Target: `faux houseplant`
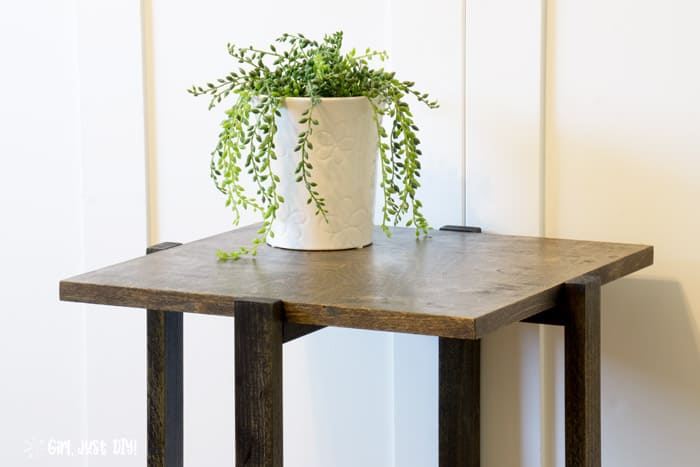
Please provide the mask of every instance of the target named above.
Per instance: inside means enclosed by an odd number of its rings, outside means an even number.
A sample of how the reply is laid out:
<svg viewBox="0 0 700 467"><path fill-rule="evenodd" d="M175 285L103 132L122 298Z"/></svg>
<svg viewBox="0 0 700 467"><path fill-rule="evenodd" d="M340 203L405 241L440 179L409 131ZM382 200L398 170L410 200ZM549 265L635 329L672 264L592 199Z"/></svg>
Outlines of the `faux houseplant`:
<svg viewBox="0 0 700 467"><path fill-rule="evenodd" d="M211 159L211 176L234 215L234 224L238 223L241 209L253 209L262 213L263 223L250 248L242 247L230 252L216 252L221 259L237 258L243 254L255 254L259 245L267 241L274 245L275 233L279 231L279 215L288 201L283 194L291 191L290 182L303 191L305 208L319 223L332 224L333 206L328 203L326 194L338 187L322 185L327 175L319 175L320 169L313 166L321 159L319 150L314 148L328 131L320 119L337 111L324 106L336 100L361 102L369 111L365 111L374 135L370 156L375 160L377 153L381 173L382 229L390 237L389 224L398 225L404 218L407 226L415 226L417 236L428 233L429 227L421 211L422 204L416 196L421 169L418 130L405 97L411 96L431 108L439 107L427 94L416 91L412 82L397 79L394 73L370 66L372 60L385 61L387 53L372 50L341 52L343 32L336 32L319 41L310 39L301 34L284 34L266 49L228 45L228 52L241 66L219 80L188 89L192 95L210 95L210 109L228 98L233 102L226 110L218 142ZM280 143L282 117L294 119L292 148L285 152ZM257 193L249 195L244 188L244 177L250 177ZM358 136L350 133L345 140L354 141ZM282 173L292 160L293 170ZM328 147L332 151L339 146L334 143ZM354 196L340 193L336 198ZM371 213L363 215L371 222Z"/></svg>

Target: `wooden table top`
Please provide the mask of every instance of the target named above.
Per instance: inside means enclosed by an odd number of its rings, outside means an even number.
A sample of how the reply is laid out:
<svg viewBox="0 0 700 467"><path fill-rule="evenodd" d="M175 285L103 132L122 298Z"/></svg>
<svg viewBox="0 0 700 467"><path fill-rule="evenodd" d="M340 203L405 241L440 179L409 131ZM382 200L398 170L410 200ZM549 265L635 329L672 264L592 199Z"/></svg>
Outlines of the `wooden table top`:
<svg viewBox="0 0 700 467"><path fill-rule="evenodd" d="M249 243L259 226L249 226L67 279L60 283L61 300L154 309L233 316L235 301L243 299L278 299L283 301L287 321L295 323L402 332L468 339L480 338L504 325L522 320L554 306L563 283L588 274L597 275L604 284L653 264L652 246L443 231L434 231L429 238L416 240L413 229L395 228L389 240L377 229L373 245L363 249L329 252L300 252L261 246L256 257L224 262L216 260L216 249L229 250Z"/></svg>

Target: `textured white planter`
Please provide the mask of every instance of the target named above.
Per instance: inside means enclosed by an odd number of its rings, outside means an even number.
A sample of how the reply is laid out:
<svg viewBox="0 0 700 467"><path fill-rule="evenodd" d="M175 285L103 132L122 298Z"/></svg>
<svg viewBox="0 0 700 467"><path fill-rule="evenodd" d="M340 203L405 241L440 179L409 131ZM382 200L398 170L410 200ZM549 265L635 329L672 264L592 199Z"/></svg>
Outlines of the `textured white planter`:
<svg viewBox="0 0 700 467"><path fill-rule="evenodd" d="M281 204L272 227L274 237L268 236L267 242L274 247L304 250L333 250L357 248L369 245L372 241L377 162L377 133L371 105L365 96L342 98L323 98L313 111L313 119L318 120L310 139L313 147L309 159L313 167L311 180L317 183L316 189L325 200L328 213L328 224L321 215L315 215L315 205L307 203L309 196L304 184L295 182L294 171L301 158L300 153L294 151L299 133L306 129L306 125L297 123L311 103L309 98L286 98L277 121L278 128L275 143L278 159L273 162L273 170L282 178L277 188L286 201Z"/></svg>

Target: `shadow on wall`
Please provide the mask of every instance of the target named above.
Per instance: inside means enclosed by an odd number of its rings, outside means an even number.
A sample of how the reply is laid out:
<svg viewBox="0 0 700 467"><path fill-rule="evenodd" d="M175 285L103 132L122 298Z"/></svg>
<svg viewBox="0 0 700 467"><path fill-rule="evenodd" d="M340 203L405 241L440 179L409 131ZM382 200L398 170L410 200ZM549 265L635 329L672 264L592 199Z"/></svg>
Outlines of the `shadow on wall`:
<svg viewBox="0 0 700 467"><path fill-rule="evenodd" d="M629 278L619 280L605 286L602 295L601 389L602 453L603 465L626 467L655 467L663 465L678 467L696 467L700 451L700 343L692 312L680 283L676 281ZM551 446L553 451L544 453L547 467L564 465L564 416L563 409L564 387L564 328L548 327L552 341L550 359L556 369L545 385L554 387L555 401L554 419L547 423L552 428L545 446Z"/></svg>
<svg viewBox="0 0 700 467"><path fill-rule="evenodd" d="M603 298L602 334L603 338L603 359L607 366L625 368L627 372L641 379L650 381L654 386L667 391L673 391L676 397L685 397L695 403L700 409L700 344L691 311L680 283L675 281L640 279L626 279L607 285Z"/></svg>
<svg viewBox="0 0 700 467"><path fill-rule="evenodd" d="M668 465L668 452L673 452L680 465L694 465L700 452L700 344L693 314L680 283L675 281L643 279L627 279L605 286L602 307L602 370L603 448L604 460L610 465L626 465L622 453L640 452L648 465ZM606 452L606 445L620 446Z"/></svg>

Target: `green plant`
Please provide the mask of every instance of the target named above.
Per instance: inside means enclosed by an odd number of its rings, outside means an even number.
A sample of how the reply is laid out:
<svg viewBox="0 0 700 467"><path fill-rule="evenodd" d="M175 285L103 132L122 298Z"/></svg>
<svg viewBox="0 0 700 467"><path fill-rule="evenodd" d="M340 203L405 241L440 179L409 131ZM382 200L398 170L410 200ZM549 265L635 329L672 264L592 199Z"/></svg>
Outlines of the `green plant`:
<svg viewBox="0 0 700 467"><path fill-rule="evenodd" d="M407 226L415 225L416 235L427 234L429 227L421 211L422 204L416 196L421 169L418 130L408 104L404 99L410 94L430 108L438 108L437 102L429 100L428 94L415 91L413 82L397 80L395 73L369 67L372 59L387 60L387 53L366 49L363 54L352 50L345 54L341 52L343 31L328 35L320 43L301 34L284 34L268 50L228 45L228 52L241 66L216 82L190 88L191 95L211 95L209 110L231 94L236 96L232 106L226 110L218 142L211 159L211 176L217 187L226 197L226 204L234 213L234 224L238 223L241 210L251 208L263 214L263 225L250 250L244 247L232 252L216 252L220 259L238 258L242 254L255 253L268 235L274 235L271 228L280 204L286 201L276 192L280 175L272 172L271 161L277 158L273 139L277 129L276 119L285 97L310 97L310 106L299 123L307 126L299 135L296 150L301 156L295 172L296 181L304 184L316 213L328 219L323 190L313 181L313 148L310 138L318 122L314 117L314 107L325 97L366 96L372 106L378 134L378 149L382 178L383 201L381 226L386 235L390 236L389 224L397 225L408 214ZM257 188L256 196L248 196L241 181L245 170ZM387 116L391 120L389 132L384 127L381 120Z"/></svg>

